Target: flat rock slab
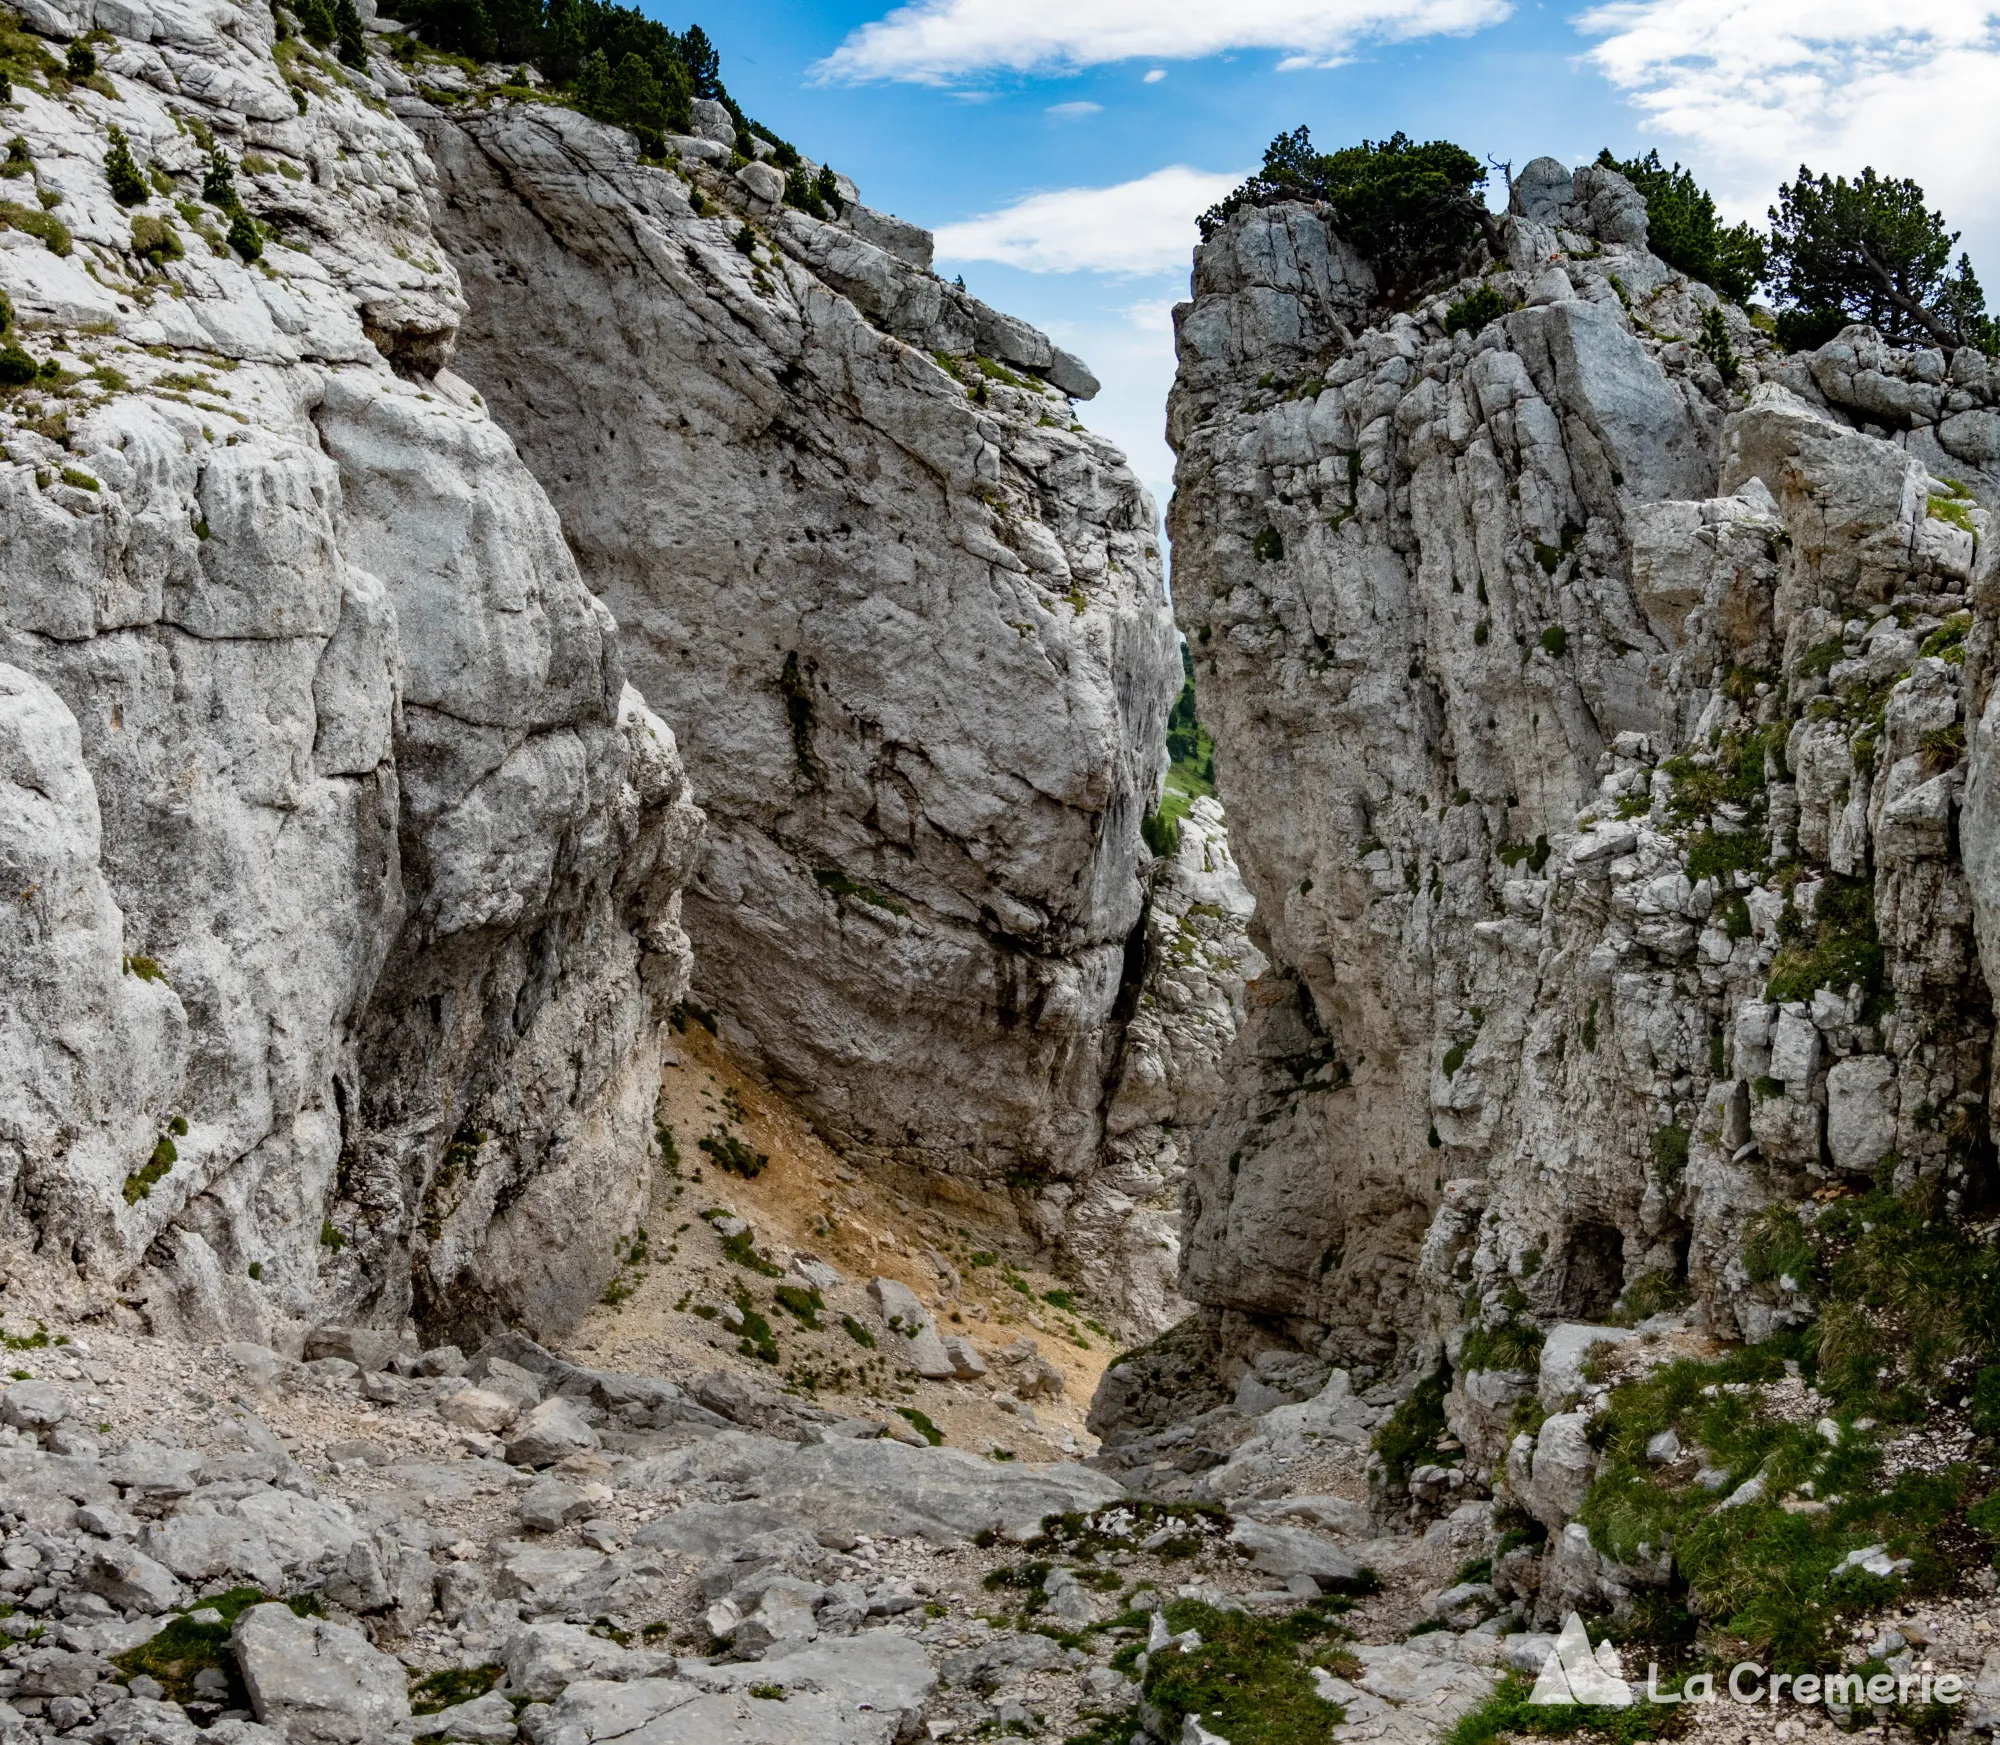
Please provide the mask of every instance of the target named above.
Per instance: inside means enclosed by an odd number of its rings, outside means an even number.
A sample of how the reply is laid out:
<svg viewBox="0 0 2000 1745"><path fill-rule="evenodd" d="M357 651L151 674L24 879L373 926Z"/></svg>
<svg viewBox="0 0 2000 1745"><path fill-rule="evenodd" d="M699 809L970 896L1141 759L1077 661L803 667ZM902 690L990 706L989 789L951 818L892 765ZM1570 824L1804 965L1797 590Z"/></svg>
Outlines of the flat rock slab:
<svg viewBox="0 0 2000 1745"><path fill-rule="evenodd" d="M694 1551L722 1548L732 1528L738 1536L784 1529L831 1530L956 1543L991 1528L1017 1540L1033 1537L1047 1514L1094 1509L1126 1495L1118 1481L1081 1465L1001 1465L953 1448L913 1448L887 1440L837 1440L790 1450L749 1481L760 1493L755 1499L723 1505L691 1506L642 1530L639 1542Z"/></svg>
<svg viewBox="0 0 2000 1745"><path fill-rule="evenodd" d="M892 1745L935 1688L937 1677L922 1649L908 1638L872 1632L867 1638L816 1644L781 1659L717 1666L687 1665L679 1677L646 1679L621 1684L585 1680L564 1690L538 1731L542 1745L587 1745L611 1739L622 1745Z"/></svg>
<svg viewBox="0 0 2000 1745"><path fill-rule="evenodd" d="M1232 1531L1229 1542L1250 1554L1254 1567L1277 1577L1309 1576L1323 1587L1347 1587L1359 1582L1362 1567L1350 1553L1321 1535L1299 1528L1239 1518Z"/></svg>
<svg viewBox="0 0 2000 1745"><path fill-rule="evenodd" d="M1330 1494L1286 1498L1252 1506L1249 1511L1259 1518L1290 1525L1310 1526L1331 1534L1344 1536L1369 1533L1371 1523L1366 1503Z"/></svg>
<svg viewBox="0 0 2000 1745"><path fill-rule="evenodd" d="M1333 1730L1333 1739L1343 1745L1382 1741L1389 1745L1431 1745L1444 1731L1490 1696L1499 1677L1491 1668L1451 1656L1425 1654L1411 1645L1362 1645L1354 1649L1364 1668L1354 1683L1322 1674L1315 1676L1320 1695L1344 1706L1347 1720Z"/></svg>

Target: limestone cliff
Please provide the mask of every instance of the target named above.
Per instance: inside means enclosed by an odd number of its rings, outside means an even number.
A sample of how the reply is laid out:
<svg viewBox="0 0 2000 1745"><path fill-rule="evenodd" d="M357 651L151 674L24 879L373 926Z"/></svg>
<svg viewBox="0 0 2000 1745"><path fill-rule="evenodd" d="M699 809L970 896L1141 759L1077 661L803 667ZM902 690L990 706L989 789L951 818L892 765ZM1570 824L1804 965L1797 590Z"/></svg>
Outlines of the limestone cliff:
<svg viewBox="0 0 2000 1745"><path fill-rule="evenodd" d="M1229 1100L1197 1140L1186 1200L1184 1291L1230 1318L1242 1349L1292 1345L1404 1372L1516 1318L1535 1326L1694 1298L1720 1331L1756 1337L1798 1312L1782 1276L1753 1283L1741 1258L1746 1221L1766 1203L1883 1169L1938 1180L1952 1205L1984 1188L1991 1009L1979 953L1997 926L1992 740L1990 650L1999 578L1989 529L2000 378L1977 352L1895 351L1858 328L1812 356L1784 359L1742 313L1649 253L1644 203L1614 172L1537 162L1515 183L1504 260L1400 313L1379 307L1368 267L1304 204L1238 211L1196 253L1192 300L1177 311L1175 599L1218 744L1219 785L1273 971L1256 984ZM1477 1409L1455 1394L1453 1424L1490 1457L1517 1375ZM1695 343L1717 308L1730 345Z"/></svg>
<svg viewBox="0 0 2000 1745"><path fill-rule="evenodd" d="M671 733L625 682L612 617L582 584L552 506L473 391L443 368L464 303L426 224L430 168L373 79L275 31L269 7L212 0L151 6L34 0L6 40L12 86L0 277L12 314L0 411L0 849L8 894L0 949L0 1227L102 1292L118 1285L161 1326L286 1342L323 1320L419 1321L440 1336L506 1320L560 1329L597 1295L645 1191L661 1020L690 973L678 902L700 831Z"/></svg>
<svg viewBox="0 0 2000 1745"><path fill-rule="evenodd" d="M960 1179L947 1192L988 1195L1135 1304L1159 1298L1116 1234L1178 1174L1154 1111L1150 1141L1130 1140L1129 1100L1110 1110L1147 967L1147 855L1139 825L1157 797L1178 662L1149 499L1116 450L1076 422L1068 396L1096 390L1085 369L1034 331L931 274L928 235L862 206L850 184L824 220L784 202L785 177L769 163L732 161L733 123L713 104L713 137L669 138L670 164L639 163L627 133L497 90L477 102L401 102L430 145L440 175L439 231L467 287L461 361L556 502L586 579L618 615L635 685L677 731L710 831L689 907L698 1003L718 1016L726 1040L853 1156ZM1128 1246L1157 1254L1163 1231L1150 1227Z"/></svg>

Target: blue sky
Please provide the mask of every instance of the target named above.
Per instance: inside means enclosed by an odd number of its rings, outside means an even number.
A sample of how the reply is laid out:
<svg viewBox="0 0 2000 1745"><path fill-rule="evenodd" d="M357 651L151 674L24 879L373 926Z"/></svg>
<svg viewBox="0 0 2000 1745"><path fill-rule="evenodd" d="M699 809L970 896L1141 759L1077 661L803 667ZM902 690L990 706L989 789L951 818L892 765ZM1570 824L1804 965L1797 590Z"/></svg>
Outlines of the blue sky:
<svg viewBox="0 0 2000 1745"><path fill-rule="evenodd" d="M1403 130L1518 164L1544 153L1581 163L1607 144L1623 156L1652 146L1692 166L1733 217L1757 217L1795 165L1916 175L1957 228L2000 304L2000 4L1953 0L1616 0L1590 7L1517 0L919 0L900 6L856 0L735 0L694 9L640 0L671 25L700 22L721 51L723 78L746 109L811 155L854 177L867 201L940 232L939 271L961 272L976 294L1043 327L1092 363L1106 389L1081 415L1122 444L1164 506L1172 465L1161 432L1172 363L1168 309L1185 294L1193 214L1254 165L1275 133L1305 122L1323 148Z"/></svg>

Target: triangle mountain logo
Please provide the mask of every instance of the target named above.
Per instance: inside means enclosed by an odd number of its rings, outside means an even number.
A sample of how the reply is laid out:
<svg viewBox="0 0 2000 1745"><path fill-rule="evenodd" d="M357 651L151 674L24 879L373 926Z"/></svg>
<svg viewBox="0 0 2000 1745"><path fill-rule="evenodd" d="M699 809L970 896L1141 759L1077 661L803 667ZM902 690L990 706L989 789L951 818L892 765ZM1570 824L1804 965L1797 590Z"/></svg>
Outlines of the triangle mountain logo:
<svg viewBox="0 0 2000 1745"><path fill-rule="evenodd" d="M1635 1699L1623 1675L1617 1651L1608 1641L1593 1651L1579 1613L1571 1610L1546 1657L1528 1701L1535 1704L1554 1705L1584 1704L1615 1707L1630 1707Z"/></svg>

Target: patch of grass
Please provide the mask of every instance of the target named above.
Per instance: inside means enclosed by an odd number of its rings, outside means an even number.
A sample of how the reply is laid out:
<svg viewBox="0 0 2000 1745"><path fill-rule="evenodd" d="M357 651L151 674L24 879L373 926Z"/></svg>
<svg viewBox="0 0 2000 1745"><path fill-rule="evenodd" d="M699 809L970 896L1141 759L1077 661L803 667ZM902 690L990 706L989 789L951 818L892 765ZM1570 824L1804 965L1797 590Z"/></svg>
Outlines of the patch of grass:
<svg viewBox="0 0 2000 1745"><path fill-rule="evenodd" d="M123 1186L123 1198L129 1206L149 1197L154 1186L168 1174L178 1159L177 1149L169 1136L161 1134L147 1163L127 1178Z"/></svg>
<svg viewBox="0 0 2000 1745"><path fill-rule="evenodd" d="M1376 1432L1373 1441L1392 1486L1403 1486L1416 1466L1439 1459L1434 1445L1448 1433L1443 1403L1449 1384L1449 1371L1441 1368L1420 1382Z"/></svg>
<svg viewBox="0 0 2000 1745"><path fill-rule="evenodd" d="M1688 1129L1670 1123L1657 1128L1652 1135L1650 1144L1653 1158L1662 1185L1670 1192L1678 1186L1684 1176L1689 1160L1692 1135Z"/></svg>
<svg viewBox="0 0 2000 1745"><path fill-rule="evenodd" d="M880 891L851 879L837 870L823 869L815 873L816 882L836 897L851 896L874 907L905 917L910 913L907 907L898 903Z"/></svg>
<svg viewBox="0 0 2000 1745"><path fill-rule="evenodd" d="M722 1129L698 1141L698 1148L721 1168L748 1180L760 1175L770 1162L768 1154L755 1151L738 1137Z"/></svg>
<svg viewBox="0 0 2000 1745"><path fill-rule="evenodd" d="M1539 1370L1541 1351L1545 1336L1541 1330L1523 1322L1511 1320L1497 1327L1476 1326L1468 1332L1461 1349L1459 1368L1465 1372L1478 1370L1535 1372Z"/></svg>
<svg viewBox="0 0 2000 1745"><path fill-rule="evenodd" d="M808 1328L817 1330L822 1326L817 1313L825 1307L821 1294L816 1288L781 1285L774 1292L774 1301Z"/></svg>
<svg viewBox="0 0 2000 1745"><path fill-rule="evenodd" d="M1552 851L1547 836L1538 835L1533 845L1523 844L1505 844L1497 850L1498 858L1512 870L1525 863L1531 875L1538 875L1547 863Z"/></svg>
<svg viewBox="0 0 2000 1745"><path fill-rule="evenodd" d="M1165 1737L1178 1739L1189 1716L1236 1745L1321 1745L1346 1716L1340 1706L1319 1696L1310 1669L1316 1651L1338 1643L1346 1635L1336 1621L1346 1602L1329 1599L1277 1618L1216 1609L1198 1601L1180 1600L1167 1607L1167 1624L1177 1634L1193 1628L1202 1644L1192 1649L1167 1648L1151 1655L1141 1688L1147 1702L1165 1724Z"/></svg>
<svg viewBox="0 0 2000 1745"><path fill-rule="evenodd" d="M1835 665L1844 659L1844 638L1836 635L1812 647L1799 659L1794 675L1800 679L1827 675Z"/></svg>
<svg viewBox="0 0 2000 1745"><path fill-rule="evenodd" d="M1490 283L1483 283L1470 293L1450 304L1445 313L1444 326L1447 336L1462 330L1476 333L1492 322L1510 313L1516 305Z"/></svg>
<svg viewBox="0 0 2000 1745"><path fill-rule="evenodd" d="M1635 1326L1656 1314L1675 1312L1688 1306L1692 1299L1692 1292L1687 1283L1666 1272L1653 1272L1642 1276L1625 1288L1610 1318L1613 1324Z"/></svg>
<svg viewBox="0 0 2000 1745"><path fill-rule="evenodd" d="M1921 740L1922 766L1927 774L1936 775L1956 765L1966 754L1966 731L1963 723L1955 722L1926 733Z"/></svg>
<svg viewBox="0 0 2000 1745"><path fill-rule="evenodd" d="M742 1320L739 1352L744 1356L775 1365L779 1360L779 1352L774 1333L768 1321L760 1314L746 1291L739 1288L735 1306Z"/></svg>
<svg viewBox="0 0 2000 1745"><path fill-rule="evenodd" d="M1971 516L1975 503L1969 499L1956 496L1930 496L1927 505L1927 517L1944 522L1970 534L1977 532Z"/></svg>
<svg viewBox="0 0 2000 1745"><path fill-rule="evenodd" d="M1642 1702L1625 1709L1593 1705L1530 1704L1533 1680L1510 1673L1486 1702L1464 1716L1442 1735L1439 1745L1490 1745L1494 1741L1516 1735L1563 1737L1581 1733L1617 1745L1666 1736L1682 1729L1679 1708Z"/></svg>
<svg viewBox="0 0 2000 1745"><path fill-rule="evenodd" d="M1978 1233L1948 1219L1932 1185L1899 1197L1883 1189L1799 1211L1775 1207L1757 1220L1744 1244L1751 1279L1791 1278L1817 1309L1817 1324L1711 1362L1676 1361L1615 1389L1591 1433L1606 1457L1580 1515L1601 1552L1627 1560L1672 1546L1687 1605L1708 1653L1725 1661L1747 1654L1784 1671L1828 1664L1849 1620L1905 1592L1935 1591L1954 1582L1966 1526L1985 1532L2000 1509L1977 1496L1993 1483L1969 1464L1887 1477L1876 1437L1853 1427L1856 1414L1897 1424L1930 1420L1940 1390L1958 1391L2000 1343L2000 1256ZM1760 1474L1763 1498L1723 1511L1717 1497L1649 1464L1646 1441L1668 1427L1726 1473L1730 1490ZM1790 1422L1765 1407L1762 1388L1785 1379L1788 1359L1833 1405L1840 1439L1830 1443L1813 1422ZM1901 1582L1836 1571L1849 1551L1874 1543L1912 1564ZM1988 1387L1993 1413L1981 1418L1979 1384L1971 1386L1974 1422L2000 1426L2000 1378ZM1789 1493L1809 1494L1826 1506L1798 1513L1781 1506Z"/></svg>
<svg viewBox="0 0 2000 1745"><path fill-rule="evenodd" d="M866 1349L877 1349L877 1339L870 1329L850 1314L843 1313L840 1322L843 1329L851 1339Z"/></svg>
<svg viewBox="0 0 2000 1745"><path fill-rule="evenodd" d="M782 1277L784 1269L763 1256L755 1247L754 1231L747 1229L734 1235L722 1238L721 1245L724 1256L734 1264L752 1272L769 1277Z"/></svg>
<svg viewBox="0 0 2000 1745"><path fill-rule="evenodd" d="M16 202L0 201L0 228L11 228L39 238L51 252L66 258L72 251L73 243L67 227L48 210L28 207Z"/></svg>
<svg viewBox="0 0 2000 1745"><path fill-rule="evenodd" d="M110 1660L128 1677L149 1675L163 1686L168 1700L181 1703L202 1700L194 1688L194 1679L205 1670L219 1670L228 1681L227 1706L248 1707L247 1697L229 1643L230 1632L242 1613L273 1598L254 1587L239 1587L199 1599L196 1607L220 1613L218 1622L196 1622L189 1616L177 1616L152 1638ZM324 1615L316 1594L300 1594L285 1601L298 1616Z"/></svg>
<svg viewBox="0 0 2000 1745"><path fill-rule="evenodd" d="M504 1673L504 1667L497 1665L482 1665L466 1668L444 1668L415 1679L410 1688L411 1712L420 1716L438 1713L446 1708L477 1699L494 1688Z"/></svg>
<svg viewBox="0 0 2000 1745"><path fill-rule="evenodd" d="M1864 1017L1882 993L1885 960L1875 921L1873 881L1829 876L1821 886L1814 908L1811 930L1783 940L1773 960L1765 998L1773 1003L1808 1000L1819 987L1843 991L1857 985L1864 990Z"/></svg>
<svg viewBox="0 0 2000 1745"><path fill-rule="evenodd" d="M1145 816L1141 823L1142 840L1150 853L1159 858L1168 858L1176 853L1179 845L1179 826L1176 820L1162 811L1156 811Z"/></svg>
<svg viewBox="0 0 2000 1745"><path fill-rule="evenodd" d="M1252 542L1253 555L1259 563L1283 560L1285 550L1282 536L1275 527L1267 525L1256 534Z"/></svg>
<svg viewBox="0 0 2000 1745"><path fill-rule="evenodd" d="M1131 1499L1086 1512L1073 1511L1044 1517L1041 1532L1023 1548L1071 1563L1090 1564L1100 1557L1131 1549L1134 1544L1165 1531L1167 1535L1150 1554L1167 1561L1182 1561L1204 1547L1218 1545L1226 1538L1232 1524L1227 1513L1214 1505L1198 1503L1164 1503L1146 1499Z"/></svg>
<svg viewBox="0 0 2000 1745"><path fill-rule="evenodd" d="M131 250L158 270L168 261L184 258L184 249L176 230L163 218L142 213L133 219L131 225Z"/></svg>
<svg viewBox="0 0 2000 1745"><path fill-rule="evenodd" d="M920 1433L931 1446L941 1445L945 1439L943 1433L925 1413L915 1407L897 1406L894 1411Z"/></svg>
<svg viewBox="0 0 2000 1745"><path fill-rule="evenodd" d="M1971 627L1972 615L1968 612L1958 612L1951 615L1925 639L1920 649L1920 655L1942 659L1951 664L1963 664L1965 639Z"/></svg>

